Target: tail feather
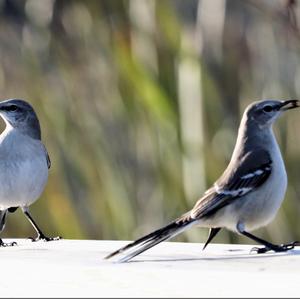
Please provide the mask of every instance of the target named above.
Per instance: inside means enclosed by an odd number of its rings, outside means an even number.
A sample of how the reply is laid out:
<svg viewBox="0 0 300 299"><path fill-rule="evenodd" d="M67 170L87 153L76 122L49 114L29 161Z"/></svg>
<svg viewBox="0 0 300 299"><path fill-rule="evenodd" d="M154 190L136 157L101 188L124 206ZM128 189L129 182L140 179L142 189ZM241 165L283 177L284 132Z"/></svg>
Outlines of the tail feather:
<svg viewBox="0 0 300 299"><path fill-rule="evenodd" d="M170 238L170 236L164 236L166 237L161 236L161 237L150 242L150 241L146 243L142 244L136 248L133 252L128 254L119 260L119 262L126 262L130 260L134 257L149 249L162 242Z"/></svg>
<svg viewBox="0 0 300 299"><path fill-rule="evenodd" d="M128 261L134 257L145 251L162 242L173 237L181 232L187 228L187 226L191 224L195 220L185 218L184 220L182 219L173 222L164 227L157 230L145 236L140 238L133 242L117 250L105 257L106 260L120 254L131 249L132 251L124 257L120 259L120 262L124 262Z"/></svg>

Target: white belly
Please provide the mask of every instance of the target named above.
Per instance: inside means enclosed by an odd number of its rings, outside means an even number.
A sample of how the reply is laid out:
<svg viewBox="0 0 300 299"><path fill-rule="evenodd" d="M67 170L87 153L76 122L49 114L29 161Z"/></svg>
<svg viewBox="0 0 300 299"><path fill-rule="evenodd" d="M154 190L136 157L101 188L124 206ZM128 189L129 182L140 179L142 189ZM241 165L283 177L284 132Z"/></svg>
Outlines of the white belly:
<svg viewBox="0 0 300 299"><path fill-rule="evenodd" d="M0 209L5 209L9 207L28 206L38 199L44 188L48 178L48 170L45 157L36 157L32 160L25 160L5 163L0 160L0 169L4 169L7 170L0 173Z"/></svg>
<svg viewBox="0 0 300 299"><path fill-rule="evenodd" d="M10 207L24 207L28 206L38 199L44 188L48 178L48 170L46 154L47 154L43 145L40 141L20 133L16 130L8 126L0 136L0 209L6 209Z"/></svg>
<svg viewBox="0 0 300 299"><path fill-rule="evenodd" d="M244 221L245 229L249 231L253 230L268 224L272 221L281 205L284 198L287 186L287 177L286 173L282 159L276 159L277 163L273 162L273 171L268 180L265 184L261 186L261 190L253 194L254 195L249 194L249 198L247 204L245 204L245 210L242 211L244 214L240 221Z"/></svg>
<svg viewBox="0 0 300 299"><path fill-rule="evenodd" d="M247 195L243 198L239 199L231 206L226 207L222 216L224 223L223 223L225 227L231 230L236 231L238 223L242 223L246 231L251 231L266 225L272 221L281 205L282 201L283 201L286 188L286 176L282 176L282 181L275 184L274 181L278 181L279 177L276 173L274 176L269 178L270 181L265 185L261 186L260 189ZM270 187L271 182L273 187L271 189ZM219 222L222 222L221 218Z"/></svg>

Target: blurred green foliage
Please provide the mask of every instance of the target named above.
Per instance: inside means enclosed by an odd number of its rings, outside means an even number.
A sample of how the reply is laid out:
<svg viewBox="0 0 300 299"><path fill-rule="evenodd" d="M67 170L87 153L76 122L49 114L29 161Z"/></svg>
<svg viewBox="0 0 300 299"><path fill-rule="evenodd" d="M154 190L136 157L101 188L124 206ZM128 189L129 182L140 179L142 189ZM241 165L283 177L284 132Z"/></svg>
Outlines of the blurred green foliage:
<svg viewBox="0 0 300 299"><path fill-rule="evenodd" d="M297 1L179 0L92 0L86 1L64 0L1 0L0 5L0 82L1 98L23 98L31 102L40 117L44 142L48 149L52 162L48 185L40 200L31 207L33 216L47 234L80 239L133 239L167 223L188 210L222 172L230 159L243 109L252 101L264 98L290 99L300 94L300 36L297 23L300 13ZM276 125L276 133L286 164L289 180L286 198L275 220L258 233L273 242L282 242L300 238L300 153L299 114L295 111L282 118ZM33 234L32 229L20 212L10 215L3 237L25 237ZM177 240L204 241L208 230L195 228L179 236ZM216 242L248 242L243 237L224 231L216 238Z"/></svg>

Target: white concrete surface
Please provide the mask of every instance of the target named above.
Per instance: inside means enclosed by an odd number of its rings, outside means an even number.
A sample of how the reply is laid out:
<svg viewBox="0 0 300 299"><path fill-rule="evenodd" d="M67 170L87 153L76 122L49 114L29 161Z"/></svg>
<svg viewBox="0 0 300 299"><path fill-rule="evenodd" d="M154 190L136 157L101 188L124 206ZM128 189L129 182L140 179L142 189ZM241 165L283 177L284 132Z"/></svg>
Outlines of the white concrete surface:
<svg viewBox="0 0 300 299"><path fill-rule="evenodd" d="M46 243L42 242L33 243L29 240L4 240L7 241L18 241L18 246L7 248L0 248L0 263L1 267L0 282L0 297L151 297L300 297L300 251L299 247L288 253L271 253L260 255L249 253L252 246L244 245L230 245L210 244L205 251L201 251L203 244L166 242L162 243L128 263L121 264L103 260L103 257L128 242L120 241L61 240Z"/></svg>

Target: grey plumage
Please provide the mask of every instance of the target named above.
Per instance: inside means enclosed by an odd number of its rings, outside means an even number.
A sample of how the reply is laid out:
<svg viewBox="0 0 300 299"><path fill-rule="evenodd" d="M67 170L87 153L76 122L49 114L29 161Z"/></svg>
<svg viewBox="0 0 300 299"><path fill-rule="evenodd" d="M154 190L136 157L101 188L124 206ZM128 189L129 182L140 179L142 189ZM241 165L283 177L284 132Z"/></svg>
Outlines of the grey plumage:
<svg viewBox="0 0 300 299"><path fill-rule="evenodd" d="M49 156L45 146L41 141L41 131L38 118L34 110L30 104L23 100L17 99L12 99L0 102L0 114L7 126L0 136L0 232L4 229L7 212L13 212L20 207L37 232L38 236L37 239L50 240L54 239L45 236L29 214L29 206L39 198L45 187L48 177L48 170L51 164ZM1 240L0 245L6 245Z"/></svg>
<svg viewBox="0 0 300 299"><path fill-rule="evenodd" d="M191 210L168 225L149 234L108 255L107 259L126 252L126 255L119 260L126 261L163 241L167 240L194 225L211 228L209 237L204 247L209 243L222 228L226 228L230 230L244 235L266 247L257 249L258 254L269 250L284 251L293 248L296 243L284 245L275 245L250 234L249 232L267 224L272 220L280 206L285 194L287 183L287 177L285 168L278 145L272 130L272 125L282 112L299 106L299 101L295 100L282 101L274 100L266 100L253 103L247 107L243 115L239 129L238 136L231 160L225 171L212 187L199 199Z"/></svg>
<svg viewBox="0 0 300 299"><path fill-rule="evenodd" d="M27 102L23 100L19 99L11 99L0 102L0 109L5 122L13 127L26 136L30 136L32 138L37 140L41 140L41 133L40 124L37 116L32 106Z"/></svg>

